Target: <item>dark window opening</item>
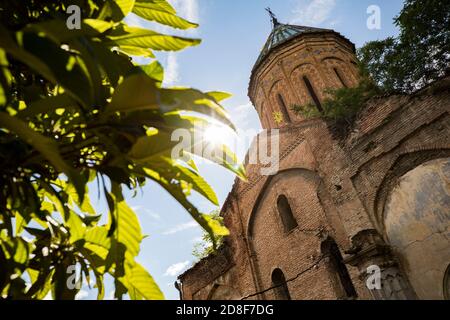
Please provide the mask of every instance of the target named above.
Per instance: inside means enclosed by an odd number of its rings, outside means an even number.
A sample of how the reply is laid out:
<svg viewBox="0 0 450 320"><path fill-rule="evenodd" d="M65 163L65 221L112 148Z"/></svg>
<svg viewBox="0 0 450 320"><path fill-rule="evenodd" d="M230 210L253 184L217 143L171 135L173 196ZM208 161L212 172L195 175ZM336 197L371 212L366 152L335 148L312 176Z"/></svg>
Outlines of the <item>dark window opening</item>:
<svg viewBox="0 0 450 320"><path fill-rule="evenodd" d="M275 269L272 273L272 284L274 288L274 292L275 294L276 300L291 300L291 298L287 284L284 274L281 269Z"/></svg>
<svg viewBox="0 0 450 320"><path fill-rule="evenodd" d="M284 228L285 232L289 232L298 226L297 222L293 214L287 198L283 195L282 195L278 197L277 204L277 208L281 218Z"/></svg>
<svg viewBox="0 0 450 320"><path fill-rule="evenodd" d="M344 88L348 88L348 87L346 83L340 73L338 69L337 68L333 68L336 75L339 80Z"/></svg>
<svg viewBox="0 0 450 320"><path fill-rule="evenodd" d="M277 97L280 108L284 118L287 122L289 122L291 121L286 105L284 100L281 94L278 94Z"/></svg>
<svg viewBox="0 0 450 320"><path fill-rule="evenodd" d="M303 76L303 80L308 91L310 96L314 102L316 106L320 112L323 112L323 109L320 101L314 90L314 89L311 83L307 77L305 76Z"/></svg>
<svg viewBox="0 0 450 320"><path fill-rule="evenodd" d="M322 253L328 256L332 271L338 277L340 284L342 288L342 298L353 298L357 297L357 294L348 271L346 265L344 264L342 256L338 247L336 243L333 239L329 238L322 243Z"/></svg>

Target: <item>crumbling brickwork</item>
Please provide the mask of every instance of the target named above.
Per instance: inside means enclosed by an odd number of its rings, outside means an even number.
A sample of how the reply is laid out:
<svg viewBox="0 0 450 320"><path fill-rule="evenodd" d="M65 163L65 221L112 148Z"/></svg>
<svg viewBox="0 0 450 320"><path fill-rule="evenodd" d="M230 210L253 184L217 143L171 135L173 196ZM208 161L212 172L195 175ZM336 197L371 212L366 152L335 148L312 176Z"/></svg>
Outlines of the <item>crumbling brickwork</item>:
<svg viewBox="0 0 450 320"><path fill-rule="evenodd" d="M286 110L282 124L274 121L273 113L283 107L277 97L281 94L286 105L303 104L314 100L305 83L300 81L306 75L320 100L325 98L327 88L357 85L358 79L355 63L354 48L351 42L333 31L317 31L298 35L275 48L253 69L249 94L259 114L264 128L280 130L280 168L276 175L262 176L259 165L247 164L248 182L236 181L222 209L221 213L231 234L220 251L206 258L179 277L183 299L274 299L283 297L279 288L286 286L290 299L412 299L445 298L444 277L446 259L439 252L450 252L450 191L448 185L450 174L449 162L450 154L450 78L445 78L412 95L393 95L372 99L361 113L351 134L344 140L335 139L326 122L320 119L305 120ZM432 180L445 186L426 196L437 201L426 201L427 207L414 206L416 211L411 219L407 210L398 210L408 205L399 195L405 190L400 189L413 170L434 160L439 160L440 165L427 166L426 170L437 171ZM425 283L419 281L412 265L422 248L438 247L435 255L431 251L429 265L420 265L422 272L434 272ZM376 289L366 287L367 267L375 265L380 268L384 288ZM282 195L286 198L297 226L287 231L278 201ZM408 241L415 244L410 251L404 246L393 244L400 241L396 234L403 231L408 233ZM281 270L285 279L283 286L276 286L275 270ZM428 221L439 221L439 225L434 225ZM428 241L424 247L417 243ZM413 199L420 199L421 195L417 194ZM411 190L422 190L413 186Z"/></svg>

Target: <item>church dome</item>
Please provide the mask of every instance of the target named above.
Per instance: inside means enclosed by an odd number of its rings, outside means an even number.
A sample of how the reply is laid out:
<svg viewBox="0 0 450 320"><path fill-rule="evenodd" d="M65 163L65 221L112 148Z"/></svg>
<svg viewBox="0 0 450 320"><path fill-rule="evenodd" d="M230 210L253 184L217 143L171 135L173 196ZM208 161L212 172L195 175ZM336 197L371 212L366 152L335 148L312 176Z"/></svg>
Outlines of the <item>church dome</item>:
<svg viewBox="0 0 450 320"><path fill-rule="evenodd" d="M273 27L272 31L267 40L260 54L254 67L255 70L263 60L268 56L272 49L273 49L300 35L308 33L323 32L334 32L330 29L324 29L304 26L285 24L279 23L275 18L273 21Z"/></svg>
<svg viewBox="0 0 450 320"><path fill-rule="evenodd" d="M280 23L272 12L268 10L272 18L273 28L261 52L251 73L248 94L258 113L263 129L270 129L279 128L299 123L305 120L304 116L293 111L295 106L314 105L319 112L323 112L323 103L329 96L329 90L345 87L353 87L360 83L354 44L349 40L334 30Z"/></svg>

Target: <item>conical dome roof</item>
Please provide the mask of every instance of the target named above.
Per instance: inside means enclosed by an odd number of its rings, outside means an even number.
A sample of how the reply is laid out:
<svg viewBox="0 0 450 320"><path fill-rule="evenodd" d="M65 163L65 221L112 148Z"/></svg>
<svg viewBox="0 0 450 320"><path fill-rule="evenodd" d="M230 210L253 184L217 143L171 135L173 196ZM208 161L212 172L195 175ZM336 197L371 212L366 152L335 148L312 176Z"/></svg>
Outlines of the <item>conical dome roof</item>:
<svg viewBox="0 0 450 320"><path fill-rule="evenodd" d="M271 50L288 41L302 34L308 33L319 32L328 32L334 30L302 26L285 24L279 23L275 18L273 24L273 29L266 42L261 52L255 65L255 68L260 64L265 57L269 54Z"/></svg>

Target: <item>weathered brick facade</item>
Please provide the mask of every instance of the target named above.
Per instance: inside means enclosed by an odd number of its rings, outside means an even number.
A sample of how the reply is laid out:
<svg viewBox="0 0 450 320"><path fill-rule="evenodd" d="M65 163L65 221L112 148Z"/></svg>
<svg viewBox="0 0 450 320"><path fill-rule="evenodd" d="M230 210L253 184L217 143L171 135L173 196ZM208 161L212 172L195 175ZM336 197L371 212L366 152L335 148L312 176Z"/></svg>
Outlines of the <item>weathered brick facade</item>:
<svg viewBox="0 0 450 320"><path fill-rule="evenodd" d="M321 119L305 120L291 112L290 105L314 102L313 94L321 101L326 97L326 89L357 85L358 77L353 44L333 30L315 30L301 33L274 47L256 64L251 77L249 95L258 111L264 129L280 129L280 167L277 175L261 176L259 165L247 164L248 182L236 181L222 209L222 216L231 233L218 253L202 260L180 277L182 299L416 299L442 299L448 295L449 285L444 279L450 260L450 79L445 78L412 95L394 95L372 99L360 115L352 132L345 140L334 138L327 124ZM382 288L370 290L366 287L367 267L377 265L381 269ZM286 230L279 203L282 196L286 198L297 226ZM285 121L277 123L272 115L278 111ZM286 279L280 284L276 277L280 270ZM305 75L312 87L313 93L305 81Z"/></svg>

